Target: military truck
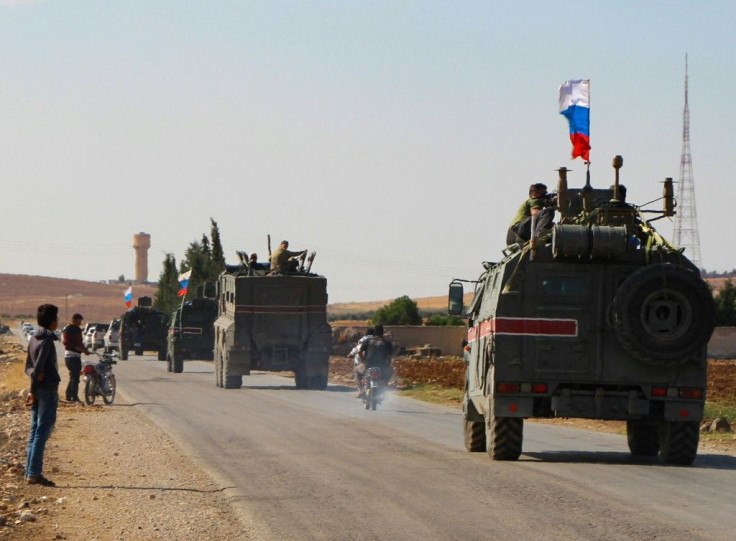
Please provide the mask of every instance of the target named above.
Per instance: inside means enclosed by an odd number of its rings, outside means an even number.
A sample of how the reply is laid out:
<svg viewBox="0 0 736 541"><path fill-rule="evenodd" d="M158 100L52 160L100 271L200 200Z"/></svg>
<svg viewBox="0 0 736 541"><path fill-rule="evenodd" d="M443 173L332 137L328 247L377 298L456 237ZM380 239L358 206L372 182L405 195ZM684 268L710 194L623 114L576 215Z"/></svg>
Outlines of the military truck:
<svg viewBox="0 0 736 541"><path fill-rule="evenodd" d="M168 331L166 360L168 372L182 373L184 359L193 359L212 360L214 344L214 322L218 315L217 302L214 298L196 298L185 302L172 312Z"/></svg>
<svg viewBox="0 0 736 541"><path fill-rule="evenodd" d="M282 274L270 274L266 265L249 265L247 253L239 252L240 266L229 266L220 276L218 286L218 317L214 324L215 334L214 366L216 385L228 389L241 388L242 376L250 374L252 370L275 371L294 371L296 389L327 389L328 365L332 332L326 318L327 293L325 277L309 272L315 256L314 251L305 262L303 257L295 271Z"/></svg>
<svg viewBox="0 0 736 541"><path fill-rule="evenodd" d="M484 270L475 282L475 295L467 311L463 306L463 280L450 283L449 312L469 315L466 353L467 369L463 407L465 446L470 451L487 451L494 460L517 460L522 450L523 418L552 417L626 420L628 447L635 456L657 456L668 464L691 464L696 456L706 391L706 347L714 326L714 303L709 289L700 276L698 268L654 229L652 221L675 214L672 179L664 180L664 211L648 210L626 202L619 178L622 157L614 157L615 181L610 189L593 189L588 171L586 185L580 189L567 189L567 169L561 168L555 204L560 218L550 231L528 241L507 246L500 262L483 262Z"/></svg>
<svg viewBox="0 0 736 541"><path fill-rule="evenodd" d="M158 360L166 360L167 344L168 320L166 315L151 307L151 297L140 297L136 306L120 316L119 341L119 351L121 360L127 360L130 351L134 351L135 355L142 356L144 351L156 351Z"/></svg>

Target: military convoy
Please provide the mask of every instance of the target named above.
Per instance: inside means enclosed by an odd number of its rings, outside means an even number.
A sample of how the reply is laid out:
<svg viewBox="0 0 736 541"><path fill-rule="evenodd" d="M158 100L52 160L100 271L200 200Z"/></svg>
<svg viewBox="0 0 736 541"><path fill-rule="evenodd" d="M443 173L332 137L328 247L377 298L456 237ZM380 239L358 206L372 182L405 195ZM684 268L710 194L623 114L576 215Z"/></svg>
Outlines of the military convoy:
<svg viewBox="0 0 736 541"><path fill-rule="evenodd" d="M183 363L185 359L213 360L214 329L213 325L218 313L216 298L198 297L184 302L172 312L168 329L166 358L168 371L178 373L183 372Z"/></svg>
<svg viewBox="0 0 736 541"><path fill-rule="evenodd" d="M301 258L297 270L284 274L268 275L268 270L258 265L251 265L246 254L239 252L241 265L229 266L218 280L218 317L215 322L214 365L216 385L227 389L241 388L243 376L250 374L251 370L274 371L294 371L297 389L323 389L327 387L329 358L332 333L326 317L327 296L326 278L310 272L314 252L307 259Z"/></svg>
<svg viewBox="0 0 736 541"><path fill-rule="evenodd" d="M155 351L159 360L165 360L167 351L168 319L166 315L153 308L150 297L139 297L137 306L121 315L118 341L119 345L119 352L121 360L127 360L130 351L134 351L135 355L142 356L144 351Z"/></svg>
<svg viewBox="0 0 736 541"><path fill-rule="evenodd" d="M475 296L466 311L463 305L463 282L455 279L450 285L449 312L469 316L466 352L467 369L463 405L465 444L469 451L487 451L494 460L517 460L522 450L524 418L555 417L626 420L629 450L635 456L656 456L670 464L691 464L696 456L706 388L706 347L714 326L713 297L695 265L658 233L650 223L658 218L673 215L675 205L671 178L664 182L664 211L648 211L625 201L624 187L619 184L619 170L623 161L618 155L614 160L615 180L610 189L593 189L589 178L582 189L567 189L567 169L561 168L555 206L562 217L551 230L529 241L508 246L501 262L483 262L484 270L475 284Z"/></svg>

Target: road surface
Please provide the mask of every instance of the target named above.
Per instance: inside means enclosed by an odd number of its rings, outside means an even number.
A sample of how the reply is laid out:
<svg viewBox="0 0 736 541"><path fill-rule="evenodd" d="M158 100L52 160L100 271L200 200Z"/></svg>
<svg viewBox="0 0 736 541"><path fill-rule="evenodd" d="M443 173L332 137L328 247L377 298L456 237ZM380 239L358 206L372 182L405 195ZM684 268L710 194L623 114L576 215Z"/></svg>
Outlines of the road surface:
<svg viewBox="0 0 736 541"><path fill-rule="evenodd" d="M152 356L134 357L115 366L120 398L144 411L168 432L190 456L212 473L227 490L244 523L244 532L233 532L233 538L294 539L399 539L403 540L554 539L664 539L669 540L736 539L736 457L700 454L693 467L666 467L653 460L632 460L624 436L527 422L522 456L518 462L494 462L484 453L468 453L463 445L460 411L393 395L374 412L364 410L352 388L331 385L327 391L295 391L292 380L264 372L248 376L242 389L229 391L215 387L212 362L187 361L182 374L167 373L165 364Z"/></svg>

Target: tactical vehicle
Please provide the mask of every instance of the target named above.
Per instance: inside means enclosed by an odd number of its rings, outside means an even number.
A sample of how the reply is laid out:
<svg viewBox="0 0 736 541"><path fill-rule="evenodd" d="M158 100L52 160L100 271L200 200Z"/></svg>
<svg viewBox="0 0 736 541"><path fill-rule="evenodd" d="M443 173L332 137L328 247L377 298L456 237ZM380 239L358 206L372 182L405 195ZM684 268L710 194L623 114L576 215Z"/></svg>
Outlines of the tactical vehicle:
<svg viewBox="0 0 736 541"><path fill-rule="evenodd" d="M184 359L193 359L212 360L214 343L214 322L218 315L217 302L214 298L196 298L185 302L172 312L168 331L166 360L168 372L182 373Z"/></svg>
<svg viewBox="0 0 736 541"><path fill-rule="evenodd" d="M166 360L168 323L168 319L166 315L151 307L151 297L139 297L137 306L120 316L119 340L119 351L121 360L127 360L130 351L134 351L135 355L142 356L144 351L156 351L158 360Z"/></svg>
<svg viewBox="0 0 736 541"><path fill-rule="evenodd" d="M589 175L583 189L567 189L567 169L561 168L556 203L560 218L552 229L529 241L506 247L502 261L482 263L485 269L476 282L474 299L468 309L467 368L463 415L466 448L470 451L486 451L496 460L517 460L522 450L523 418L554 417L626 420L628 445L633 456L659 456L664 463L691 464L696 456L706 388L706 347L714 326L714 305L711 293L694 265L651 226L653 220L675 214L672 179L664 180L664 211L646 210L625 202L624 187L619 184L619 170L624 160L614 157L615 181L611 189L593 189ZM462 313L463 281L455 280L450 285L449 312ZM647 212L657 216L647 220Z"/></svg>
<svg viewBox="0 0 736 541"><path fill-rule="evenodd" d="M327 293L326 278L309 272L315 255L313 251L306 261L302 258L296 270L285 274L269 274L269 269L249 265L247 254L239 252L241 262L240 266L228 266L218 280L218 317L215 323L215 375L217 387L241 388L243 375L248 375L252 370L275 371L294 371L296 388L301 389L323 389L327 387L329 357L332 332L326 318Z"/></svg>

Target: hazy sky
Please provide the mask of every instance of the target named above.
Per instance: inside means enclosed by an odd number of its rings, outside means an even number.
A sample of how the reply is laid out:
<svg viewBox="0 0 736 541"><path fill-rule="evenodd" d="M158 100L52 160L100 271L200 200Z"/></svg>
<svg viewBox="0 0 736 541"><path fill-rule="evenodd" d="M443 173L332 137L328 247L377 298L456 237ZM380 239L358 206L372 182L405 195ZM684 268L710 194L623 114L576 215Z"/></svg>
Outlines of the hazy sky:
<svg viewBox="0 0 736 541"><path fill-rule="evenodd" d="M630 202L643 203L660 197L664 177L678 178L682 140L684 57L689 54L691 146L703 267L713 271L736 268L732 245L736 166L736 3L731 1L462 2L458 1L147 1L0 0L0 272L97 280L134 275L133 233L150 233L149 280L157 280L166 251L180 260L187 245L209 231L210 216L219 223L226 258L235 264L237 249L267 256L266 234L318 252L313 269L327 277L330 302L441 295L452 277L476 278L482 261L500 259L508 224L532 181L556 184L558 166L571 167L570 186L584 184L584 163L571 160L567 123L558 112L557 87L568 78L591 78L591 174L594 187L613 183L612 156L625 157L621 176ZM660 220L658 229L671 240L672 221Z"/></svg>

